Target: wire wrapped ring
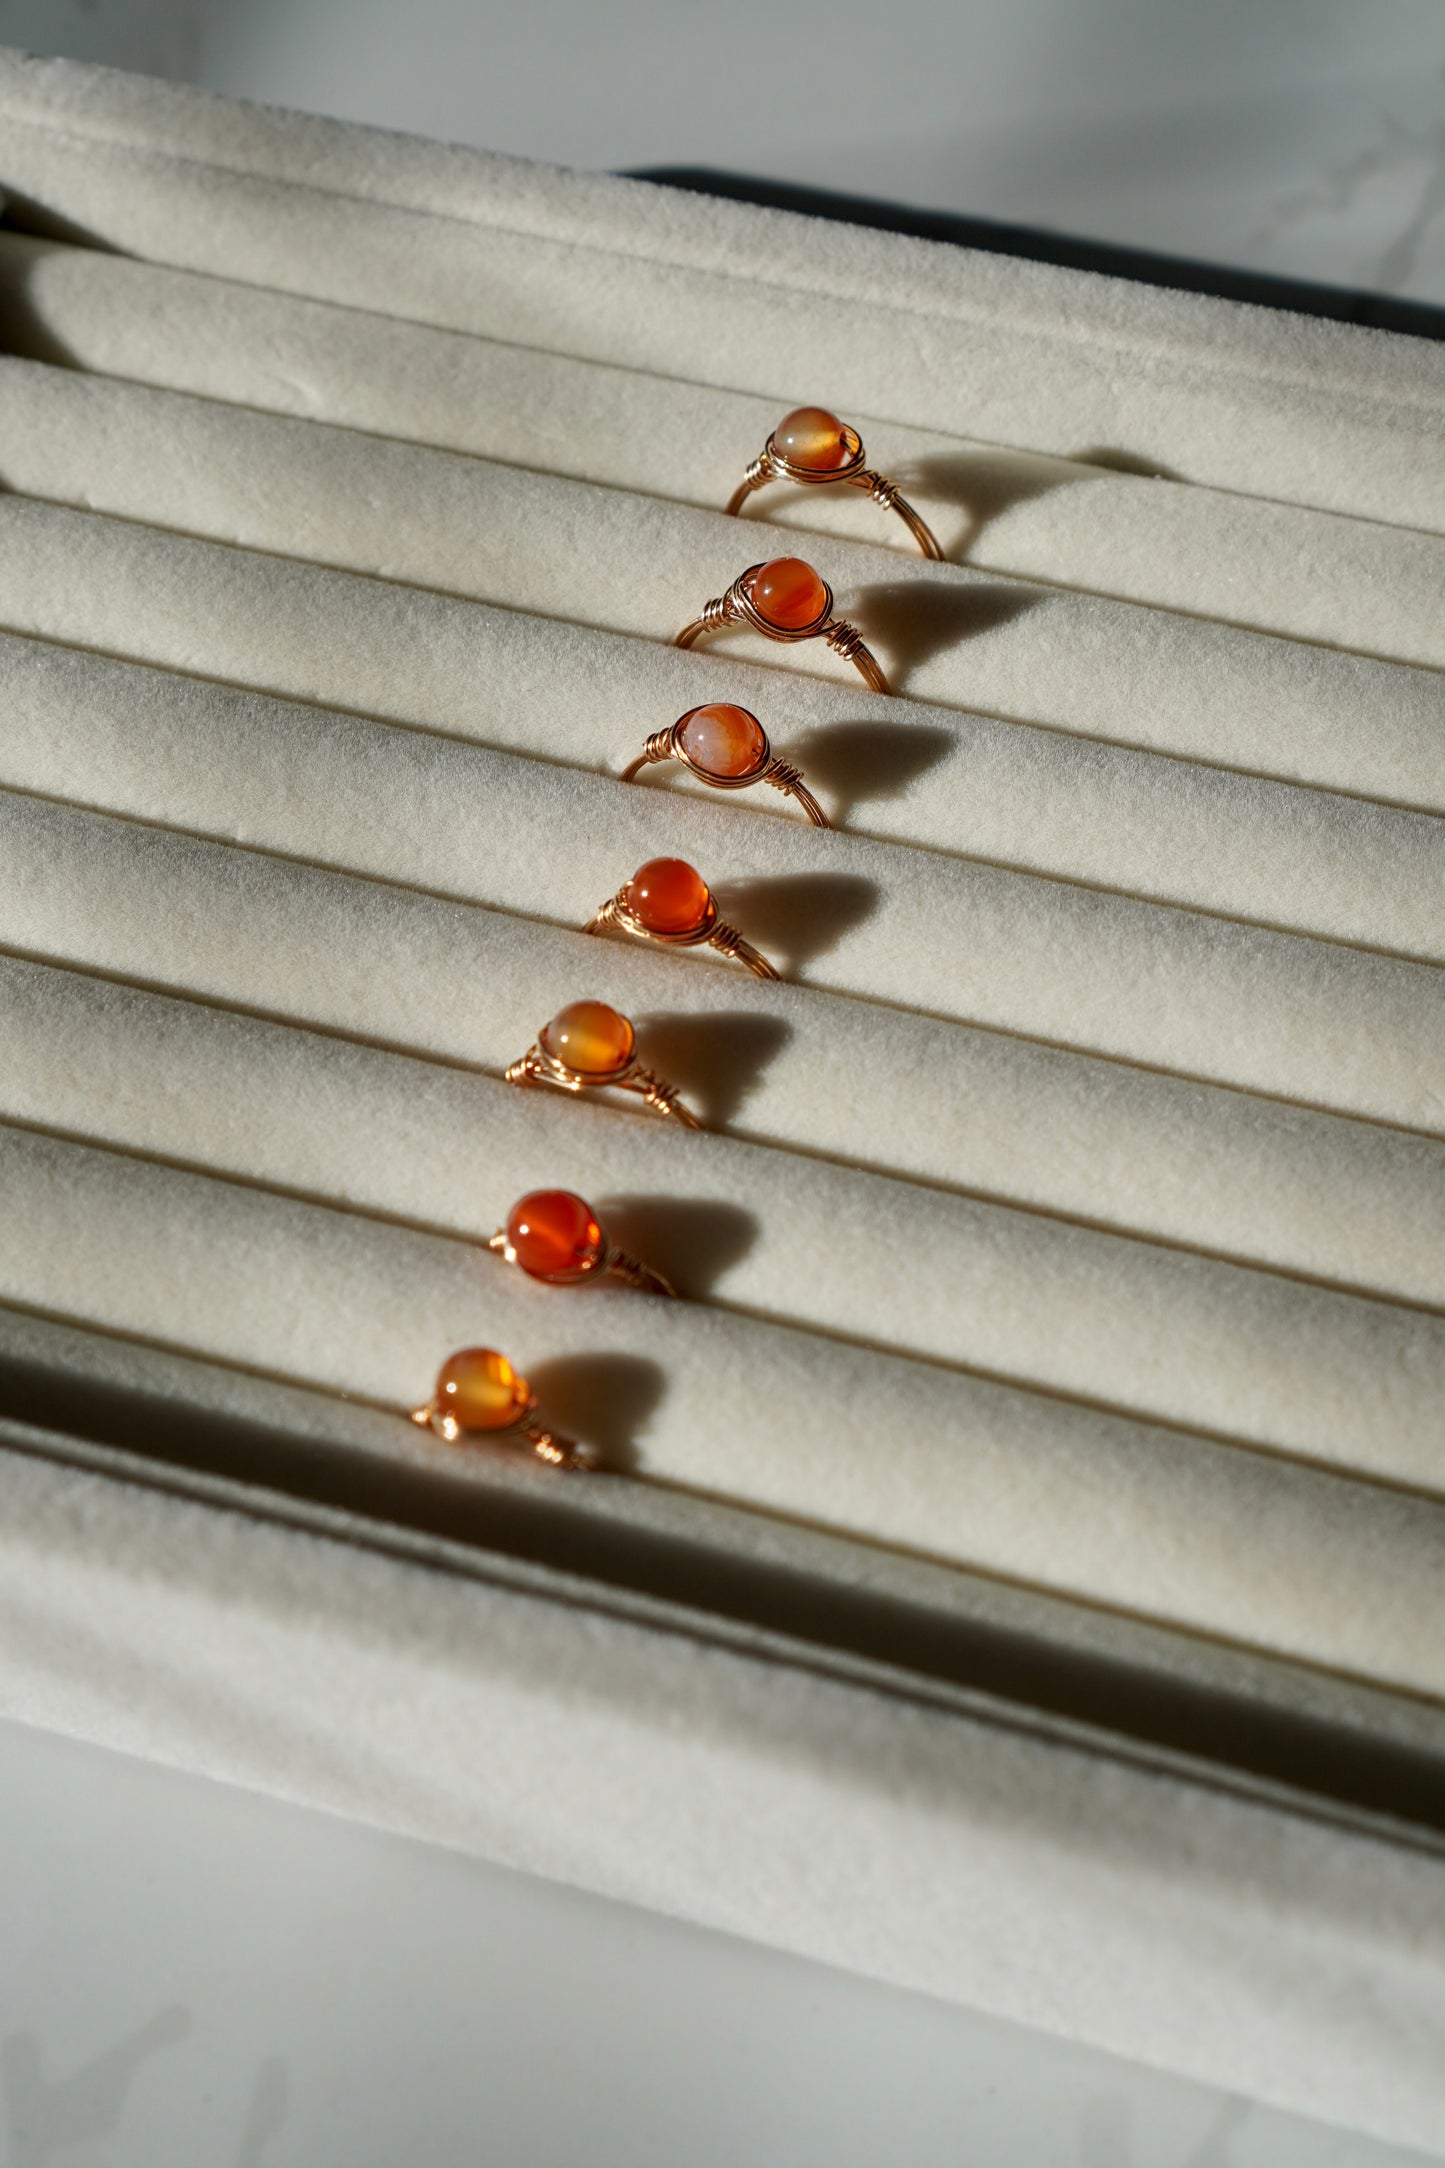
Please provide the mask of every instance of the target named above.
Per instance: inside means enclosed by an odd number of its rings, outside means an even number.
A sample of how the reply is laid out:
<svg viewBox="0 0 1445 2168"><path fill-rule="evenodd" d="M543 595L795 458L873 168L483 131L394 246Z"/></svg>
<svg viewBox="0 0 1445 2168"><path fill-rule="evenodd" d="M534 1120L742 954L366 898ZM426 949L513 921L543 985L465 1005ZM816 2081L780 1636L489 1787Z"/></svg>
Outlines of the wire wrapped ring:
<svg viewBox="0 0 1445 2168"><path fill-rule="evenodd" d="M504 1224L489 1238L487 1248L532 1278L554 1286L580 1285L608 1274L640 1292L675 1298L677 1290L666 1277L611 1241L591 1206L582 1198L566 1190L531 1191L513 1205Z"/></svg>
<svg viewBox="0 0 1445 2168"><path fill-rule="evenodd" d="M449 1356L439 1372L431 1400L410 1411L410 1420L452 1444L462 1438L527 1444L540 1460L561 1468L584 1469L592 1465L592 1456L575 1442L541 1425L537 1399L526 1379L496 1350L468 1347Z"/></svg>
<svg viewBox="0 0 1445 2168"><path fill-rule="evenodd" d="M812 567L797 559L776 559L748 567L721 596L708 601L700 614L676 636L675 645L689 649L701 635L731 625L744 624L768 638L790 643L820 636L831 650L855 665L872 691L887 695L890 690L885 676L857 629L847 621L833 617L833 590ZM776 588L779 598L773 605L778 614L769 616L754 595L760 587L771 602Z"/></svg>
<svg viewBox="0 0 1445 2168"><path fill-rule="evenodd" d="M585 1000L567 1005L544 1026L526 1053L504 1070L505 1081L516 1086L544 1085L577 1096L614 1089L640 1097L650 1109L688 1129L701 1129L701 1122L679 1098L677 1088L641 1062L637 1055L634 1027L629 1019L605 1003Z"/></svg>
<svg viewBox="0 0 1445 2168"><path fill-rule="evenodd" d="M631 782L646 765L676 760L711 787L730 791L765 782L796 801L813 824L827 829L831 824L795 766L773 755L766 731L753 713L732 704L714 703L689 710L667 729L648 736L644 749L624 770L621 780Z"/></svg>
<svg viewBox="0 0 1445 2168"><path fill-rule="evenodd" d="M587 934L600 934L614 926L638 940L676 947L710 946L725 956L742 962L757 978L779 980L780 973L740 932L722 920L710 889L693 867L676 858L649 861L602 906L581 930Z"/></svg>
<svg viewBox="0 0 1445 2168"><path fill-rule="evenodd" d="M725 508L728 515L738 515L751 493L779 480L807 486L839 483L865 490L880 507L899 516L927 559L942 560L944 552L933 533L891 480L868 466L861 438L856 430L822 408L801 408L789 414L768 437L763 453L752 462Z"/></svg>

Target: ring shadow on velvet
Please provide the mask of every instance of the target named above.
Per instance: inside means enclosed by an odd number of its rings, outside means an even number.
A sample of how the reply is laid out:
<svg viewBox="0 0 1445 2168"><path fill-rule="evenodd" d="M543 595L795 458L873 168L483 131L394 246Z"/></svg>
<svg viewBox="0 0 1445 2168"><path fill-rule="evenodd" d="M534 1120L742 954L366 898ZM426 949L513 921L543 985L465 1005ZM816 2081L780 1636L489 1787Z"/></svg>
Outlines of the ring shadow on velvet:
<svg viewBox="0 0 1445 2168"><path fill-rule="evenodd" d="M945 544L946 561L966 562L990 523L1015 507L1086 478L1059 459L999 449L969 449L921 457L900 469L897 478L905 493L923 500L931 517L935 506L944 505L965 515L963 531Z"/></svg>
<svg viewBox="0 0 1445 2168"><path fill-rule="evenodd" d="M81 248L108 255L134 257L134 253L7 185L0 200L0 226L33 239L52 242L65 249Z"/></svg>
<svg viewBox="0 0 1445 2168"><path fill-rule="evenodd" d="M709 1128L724 1129L740 1109L767 1064L791 1038L792 1026L782 1018L742 1010L698 1014L676 1013L656 1014L637 1018L638 1039L645 1061L676 1085L687 1104Z"/></svg>
<svg viewBox="0 0 1445 2168"><path fill-rule="evenodd" d="M956 733L946 726L905 722L847 722L815 726L784 747L784 757L797 764L809 785L827 795L834 827L845 827L859 804L904 796L912 784L949 755L957 743Z"/></svg>
<svg viewBox="0 0 1445 2168"><path fill-rule="evenodd" d="M859 625L870 645L882 650L880 657L894 693L906 690L907 674L928 660L1014 621L1046 599L1044 591L1012 583L974 580L959 588L922 578L858 588L847 604L846 615Z"/></svg>
<svg viewBox="0 0 1445 2168"><path fill-rule="evenodd" d="M49 254L69 254L68 248L36 242L32 262L8 290L0 317L0 352L48 365L78 370L84 367L73 350L59 338L32 304L28 286L34 268ZM13 232L9 215L12 203L7 199L0 217L0 231ZM98 245L86 241L79 245L90 246Z"/></svg>
<svg viewBox="0 0 1445 2168"><path fill-rule="evenodd" d="M1062 458L988 447L922 457L899 471L900 486L924 499L963 511L969 524L945 552L948 562L967 562L988 526L1008 511L1056 490L1096 479L1101 472L1142 478L1178 481L1184 478L1167 468L1122 451L1096 446Z"/></svg>
<svg viewBox="0 0 1445 2168"><path fill-rule="evenodd" d="M761 1228L754 1214L738 1206L717 1200L663 1195L623 1195L599 1200L600 1215L610 1238L668 1279L682 1296L701 1300L711 1293L719 1276L749 1253Z"/></svg>
<svg viewBox="0 0 1445 2168"><path fill-rule="evenodd" d="M638 1467L637 1435L664 1399L667 1378L659 1365L649 1359L607 1351L563 1357L527 1366L528 1379L537 1397L540 1422L590 1449L594 1470L614 1474L634 1474Z"/></svg>
<svg viewBox="0 0 1445 2168"><path fill-rule="evenodd" d="M834 946L843 934L870 918L880 898L878 884L862 876L817 872L796 875L766 876L719 883L714 891L723 916L731 921L789 977Z"/></svg>
<svg viewBox="0 0 1445 2168"><path fill-rule="evenodd" d="M1086 448L1066 456L1073 462L1127 477L1189 484L1189 478L1181 472L1157 462L1117 448L1096 446Z"/></svg>

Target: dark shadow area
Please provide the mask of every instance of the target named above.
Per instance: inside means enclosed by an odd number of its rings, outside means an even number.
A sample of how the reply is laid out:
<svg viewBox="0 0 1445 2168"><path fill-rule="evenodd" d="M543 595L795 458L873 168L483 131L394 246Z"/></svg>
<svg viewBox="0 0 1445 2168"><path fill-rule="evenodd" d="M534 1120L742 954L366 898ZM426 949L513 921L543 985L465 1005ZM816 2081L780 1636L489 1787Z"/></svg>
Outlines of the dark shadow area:
<svg viewBox="0 0 1445 2168"><path fill-rule="evenodd" d="M877 653L895 692L904 689L908 672L932 658L1019 618L1043 599L1038 592L1014 585L978 580L956 587L921 579L861 587L844 614L855 621Z"/></svg>
<svg viewBox="0 0 1445 2168"><path fill-rule="evenodd" d="M681 1295L699 1300L708 1295L721 1275L751 1250L760 1229L754 1214L723 1201L654 1195L603 1197L599 1202L600 1216L610 1238L669 1280Z"/></svg>
<svg viewBox="0 0 1445 2168"><path fill-rule="evenodd" d="M6 228L61 243L67 246L84 248L111 255L124 256L130 253L76 222L57 213L37 200L13 189L7 184L4 189L0 223Z"/></svg>
<svg viewBox="0 0 1445 2168"><path fill-rule="evenodd" d="M606 1351L559 1358L529 1367L528 1377L538 1400L540 1421L589 1449L590 1465L601 1471L617 1474L634 1473L638 1464L636 1437L663 1399L667 1383L662 1369L650 1360Z"/></svg>
<svg viewBox="0 0 1445 2168"><path fill-rule="evenodd" d="M1084 479L1055 460L1000 450L964 450L921 457L899 471L895 478L908 496L962 510L969 524L945 554L950 561L963 562L974 551L989 524L1008 510Z"/></svg>
<svg viewBox="0 0 1445 2168"><path fill-rule="evenodd" d="M750 202L827 219L1184 291L1209 294L1262 306L1435 339L1445 338L1445 307L1378 292L1334 286L1170 256L1158 252L962 214L899 204L837 191L705 167L661 166L629 170L631 177L725 200Z"/></svg>
<svg viewBox="0 0 1445 2168"><path fill-rule="evenodd" d="M966 513L969 524L946 554L950 562L967 562L992 522L1016 507L1091 478L1087 470L1136 478L1182 482L1187 478L1158 463L1109 447L1090 447L1074 453L1053 457L999 449L964 450L919 458L898 472L901 487L929 503L956 507Z"/></svg>
<svg viewBox="0 0 1445 2168"><path fill-rule="evenodd" d="M53 245L37 237L14 235L0 222L0 238L8 243L0 257L0 350L58 367L77 368L82 366L72 349L56 336L35 309L29 288L30 268L55 251ZM22 250L26 261L22 270L17 262Z"/></svg>
<svg viewBox="0 0 1445 2168"><path fill-rule="evenodd" d="M880 724L860 722L819 725L788 744L783 756L798 765L809 787L824 792L830 802L828 810L836 826L845 826L860 803L903 796L911 784L948 756L956 744L955 735L948 727L904 721Z"/></svg>
<svg viewBox="0 0 1445 2168"><path fill-rule="evenodd" d="M741 1011L713 1013L648 1015L637 1019L639 1051L644 1062L678 1087L690 1107L709 1128L725 1128L736 1115L766 1066L791 1036L791 1026L783 1019Z"/></svg>
<svg viewBox="0 0 1445 2168"><path fill-rule="evenodd" d="M1188 483L1188 477L1163 465L1111 447L1089 447L1067 456L1079 463L1130 477Z"/></svg>
<svg viewBox="0 0 1445 2168"><path fill-rule="evenodd" d="M878 903L878 884L859 876L818 872L794 875L760 877L722 883L714 890L721 915L765 954L786 977L805 968L807 964L828 951L849 930L867 920Z"/></svg>
<svg viewBox="0 0 1445 2168"><path fill-rule="evenodd" d="M614 1521L590 1509L588 1481L574 1476L494 1489L335 1444L295 1438L283 1430L11 1357L0 1356L0 1413L58 1433L54 1447L63 1455L67 1436L118 1448L153 1466L195 1470L246 1484L257 1516L285 1513L285 1499L344 1509L352 1521L371 1520L379 1549L411 1531L475 1549L480 1572L491 1558L547 1566L587 1584L580 1600L612 1611L637 1596L685 1607L697 1637L719 1639L732 1623L789 1637L793 1660L833 1677L841 1657L894 1666L900 1696L933 1705L940 1686L991 1696L1005 1724L1053 1715L1096 1728L1117 1754L1145 1747L1192 1756L1216 1782L1244 1776L1287 1785L1322 1805L1384 1814L1445 1837L1445 1752L1409 1745L1174 1674L1163 1675L1126 1658L993 1621L943 1613L865 1582ZM607 1379L604 1356L532 1372L549 1420L597 1418L601 1430L624 1440L657 1401L647 1363ZM467 1571L432 1556L434 1571Z"/></svg>

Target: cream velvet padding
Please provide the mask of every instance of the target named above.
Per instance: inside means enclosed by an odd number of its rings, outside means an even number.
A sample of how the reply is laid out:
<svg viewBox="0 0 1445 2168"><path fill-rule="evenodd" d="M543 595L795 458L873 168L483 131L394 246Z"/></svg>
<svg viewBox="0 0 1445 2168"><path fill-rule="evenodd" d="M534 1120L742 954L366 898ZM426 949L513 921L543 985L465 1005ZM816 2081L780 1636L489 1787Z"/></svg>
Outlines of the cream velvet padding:
<svg viewBox="0 0 1445 2168"><path fill-rule="evenodd" d="M313 710L230 697L188 681L51 659L47 649L16 643L1 651L16 692L0 783L209 833L579 928L645 860L670 853L702 867L725 916L802 982L1430 1131L1445 1128L1437 1086L1445 1067L1445 1012L1439 968L1227 923L950 858L821 832L799 822L738 820L734 808L647 792L556 765ZM682 968L718 957L700 948L674 959Z"/></svg>
<svg viewBox="0 0 1445 2168"><path fill-rule="evenodd" d="M179 1495L260 1509L273 1518L443 1561L494 1583L583 1597L578 1560L641 1543L653 1569L630 1584L614 1574L583 1600L638 1619L682 1624L716 1642L779 1658L788 1639L838 1676L888 1684L922 1621L932 1640L929 1692L938 1704L995 1714L999 1666L1027 1668L1029 1692L1013 1695L1013 1712L1042 1735L1098 1743L1131 1737L1140 1760L1176 1766L1192 1757L1187 1727L1162 1738L1136 1720L1168 1696L1194 1701L1214 1724L1255 1733L1230 1764L1237 1786L1267 1793L1280 1776L1259 1753L1259 1720L1277 1720L1283 1733L1406 1754L1424 1771L1440 1759L1439 1717L1431 1700L1008 1581L656 1483L564 1481L526 1455L457 1453L424 1428L397 1424L393 1411L0 1304L0 1361L11 1373L57 1383L62 1413L69 1393L179 1411L183 1424L214 1425L222 1444L184 1463L172 1456L165 1478ZM90 1435L34 1434L58 1412L54 1393L22 1418L3 1417L5 1445L133 1479L155 1475L144 1452ZM409 1508L405 1524L383 1512L368 1486L343 1498L307 1479L330 1461L380 1478ZM750 1615L733 1602L702 1621L690 1580L717 1572L770 1594ZM883 1630L866 1644L829 1615L837 1602L881 1617ZM522 1509L521 1537L477 1552L474 1530ZM530 1534L542 1525L567 1532L571 1556L541 1558ZM242 1479L259 1440L283 1444L254 1485ZM1342 1819L1369 1817L1346 1781L1331 1810ZM1057 1653L1089 1682L1070 1694L1046 1659ZM956 1663L957 1638L985 1659L985 1671ZM549 1392L557 1393L561 1372L548 1369Z"/></svg>
<svg viewBox="0 0 1445 2168"><path fill-rule="evenodd" d="M1445 680L1438 614L1445 362L1436 346L216 102L195 92L0 54L0 288L13 354L0 383L0 1386L38 1395L27 1430L0 1411L0 1708L413 1830L1034 2022L1407 2142L1445 2144L1442 1858L1422 1775L1441 1754L1445 1524ZM821 398L854 420L968 563L924 564L875 505L773 492L735 522L718 505L784 407ZM614 1474L572 1479L507 1456L452 1451L403 1420L452 1346L501 1345ZM880 699L823 650L721 635L684 654L672 635L745 564L806 544L898 684ZM616 1003L705 1132L501 1081L556 1007L587 993ZM686 1298L540 1288L482 1248L518 1191L575 1186ZM619 782L647 735L707 699L745 700L817 787L838 828L819 833L773 792L714 795L675 772ZM786 980L577 930L643 857L686 855ZM694 1558L796 1573L820 1605L809 1632L722 1594ZM1022 1678L924 1661L917 1634L964 1619L1029 1651ZM818 1618L871 1590L906 1611L914 1638L863 1649ZM605 1531L641 1530L673 1582L618 1568Z"/></svg>
<svg viewBox="0 0 1445 2168"><path fill-rule="evenodd" d="M769 546L744 522L643 496L304 422L13 359L0 365L0 481L11 490L657 640L673 637ZM1008 581L844 540L831 542L820 568L877 652L897 693L1435 811L1445 810L1445 679L1438 673L1286 641L1167 612ZM838 677L853 670L819 641L780 643L743 629L707 637L774 665Z"/></svg>
<svg viewBox="0 0 1445 2168"><path fill-rule="evenodd" d="M738 973L599 940L379 883L0 792L0 894L9 944L42 956L500 1074L564 1001L597 993L636 1016L644 1055L670 1075L709 1124L768 1144L1147 1234L1436 1307L1445 1306L1439 1241L1445 1154L1440 1142L1045 1048L1024 1040L791 987L753 985Z"/></svg>
<svg viewBox="0 0 1445 2168"><path fill-rule="evenodd" d="M996 1714L1001 1665L1017 1686L1020 1663L1029 1676L1011 1707L1032 1729L1075 1742L1131 1739L1141 1760L1176 1766L1199 1758L1187 1724L1161 1736L1147 1719L1168 1697L1205 1709L1215 1735L1230 1726L1233 1782L1266 1793L1292 1765L1288 1747L1277 1766L1259 1755L1261 1720L1277 1721L1283 1735L1406 1754L1422 1772L1441 1759L1437 1705L1428 1698L1063 1597L1045 1590L656 1483L564 1481L526 1455L457 1453L422 1427L398 1424L392 1410L0 1304L0 1365L58 1388L5 1424L5 1444L134 1479L156 1474L145 1452L86 1433L33 1435L76 1394L179 1413L182 1425L212 1426L221 1443L185 1462L172 1455L164 1477L177 1494L265 1511L270 1517L440 1560L495 1583L584 1596L578 1561L642 1544L650 1569L629 1583L614 1573L584 1599L618 1614L676 1624L777 1660L787 1638L839 1675L888 1684L924 1621L930 1638L929 1692L939 1704ZM702 1618L691 1581L717 1572L769 1594L750 1614L734 1601ZM404 1527L367 1485L343 1497L308 1478L330 1462L380 1479L408 1508ZM884 1624L866 1645L833 1615L834 1604L870 1611ZM474 1531L522 1509L522 1531L479 1553ZM540 1525L567 1532L569 1552L543 1558L532 1536ZM1346 1780L1331 1810L1342 1819L1369 1817ZM258 1440L282 1445L253 1483L246 1480ZM1057 1654L1088 1683L1071 1693L1050 1660ZM959 1640L985 1665L957 1663ZM549 1392L558 1392L561 1371L548 1369Z"/></svg>
<svg viewBox="0 0 1445 2168"><path fill-rule="evenodd" d="M429 1346L505 1345L536 1386L546 1418L590 1433L606 1459L641 1476L1077 1596L1163 1623L1215 1633L1386 1685L1438 1696L1445 1686L1439 1642L1418 1629L1445 1566L1445 1508L1145 1425L711 1305L644 1304L611 1287L567 1303L459 1239L0 1124L0 1174L10 1206L0 1238L0 1299L400 1410L430 1394ZM620 1393L654 1403L636 1439L616 1412ZM456 1169L475 1186L482 1170L474 1147Z"/></svg>
<svg viewBox="0 0 1445 2168"><path fill-rule="evenodd" d="M0 60L4 187L27 215L132 255L349 306L796 403L821 398L845 412L1072 458L1121 453L1206 485L1439 532L1445 529L1440 442L1445 363L1434 344L786 214L216 100L187 89L11 55Z"/></svg>
<svg viewBox="0 0 1445 2168"><path fill-rule="evenodd" d="M1438 1411L1445 1392L1445 1319L1134 1242L717 1138L704 1150L688 1135L557 1101L537 1109L513 1090L263 1028L108 988L94 980L6 961L0 971L0 1114L236 1175L481 1242L528 1188L560 1184L591 1195L617 1239L651 1256L657 1219L670 1254L651 1259L688 1284L687 1224L715 1221L723 1257L690 1290L726 1307L954 1365L965 1364L1437 1490L1445 1488ZM679 1416L726 1494L736 1412L721 1395ZM978 1535L977 1500L952 1523L937 1493L932 1543L965 1558ZM886 1484L858 1469L869 1500L853 1531L885 1530L899 1465L890 1451ZM765 1456L782 1450L783 1407L758 1409L747 1425ZM484 1302L501 1307L513 1277L488 1260L477 1281ZM667 1437L649 1431L642 1471L668 1473ZM626 1304L644 1336L665 1320ZM374 1397L421 1396L425 1377ZM87 1315L84 1302L47 1301L45 1306ZM835 1420L820 1381L808 1389ZM810 1482L791 1453L802 1494ZM825 1374L836 1353L816 1353Z"/></svg>
<svg viewBox="0 0 1445 2168"><path fill-rule="evenodd" d="M11 349L104 375L353 427L708 507L721 507L779 419L779 401L434 328L20 234L0 232L0 295ZM1445 664L1445 633L1437 601L1445 578L1445 542L1438 536L1079 461L1050 458L869 419L863 431L869 461L904 487L954 561L1401 660ZM772 527L915 548L905 528L853 489L773 486L748 509L765 552Z"/></svg>
<svg viewBox="0 0 1445 2168"><path fill-rule="evenodd" d="M1225 2067L1242 2092L1410 2145L1439 2140L1439 1980L1445 1932L1438 1862L1382 1836L1120 1755L1092 1752L982 1711L954 1710L753 1651L484 1579L472 1559L321 1537L9 1451L0 1452L0 1584L8 1705L21 1717L344 1812L747 1935L762 1917L775 1944L1212 2080Z"/></svg>
<svg viewBox="0 0 1445 2168"><path fill-rule="evenodd" d="M1445 898L1438 872L1445 835L1439 818L1073 736L890 699L796 675L784 679L722 651L693 652L413 590L0 494L0 623L27 633L366 713L614 774L687 707L718 698L749 701L847 830L1303 932L1431 959L1445 951ZM645 787L695 791L714 807L783 814L785 801L766 788L722 799L672 764Z"/></svg>

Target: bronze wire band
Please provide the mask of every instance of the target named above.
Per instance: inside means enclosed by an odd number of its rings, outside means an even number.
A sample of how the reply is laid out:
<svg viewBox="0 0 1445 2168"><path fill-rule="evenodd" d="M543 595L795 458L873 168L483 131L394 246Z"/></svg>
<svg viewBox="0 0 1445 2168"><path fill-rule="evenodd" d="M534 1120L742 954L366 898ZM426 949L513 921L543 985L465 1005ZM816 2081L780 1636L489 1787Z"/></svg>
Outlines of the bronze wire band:
<svg viewBox="0 0 1445 2168"><path fill-rule="evenodd" d="M831 828L830 821L794 766L773 754L770 745L758 767L739 777L714 777L698 767L682 749L680 733L687 719L686 715L667 729L648 736L643 752L622 772L621 781L632 782L644 766L674 759L712 788L741 789L762 781L796 800L814 826Z"/></svg>
<svg viewBox="0 0 1445 2168"><path fill-rule="evenodd" d="M700 1131L702 1124L678 1096L678 1089L634 1058L615 1073L596 1077L585 1076L558 1061L537 1041L523 1055L504 1070L504 1080L515 1085L543 1084L580 1096L595 1090L619 1089L640 1096L655 1112L677 1121L681 1127Z"/></svg>
<svg viewBox="0 0 1445 2168"><path fill-rule="evenodd" d="M629 1286L642 1292L677 1299L677 1290L666 1277L644 1264L631 1253L611 1243L604 1237L602 1250L592 1265L571 1279L543 1284L579 1285L608 1273ZM487 1248L522 1269L504 1228L500 1228L488 1239Z"/></svg>
<svg viewBox="0 0 1445 2168"><path fill-rule="evenodd" d="M907 527L926 558L942 562L944 553L934 534L891 480L866 465L866 456L858 432L845 424L843 432L853 451L846 466L829 471L808 470L792 464L776 449L775 436L770 434L763 453L752 462L726 506L726 515L738 516L749 495L778 479L806 486L839 483L865 490L877 505L896 514Z"/></svg>
<svg viewBox="0 0 1445 2168"><path fill-rule="evenodd" d="M681 933L661 933L645 927L628 906L625 887L604 904L582 930L586 934L600 934L613 925L642 941L680 947L707 945L741 962L758 977L767 980L780 980L780 974L773 965L736 930L718 917L715 902L709 897L709 912L699 926Z"/></svg>
<svg viewBox="0 0 1445 2168"><path fill-rule="evenodd" d="M549 1464L568 1470L584 1470L590 1468L590 1458L576 1442L548 1430L538 1419L538 1406L534 1396L511 1424L491 1431L468 1433L437 1407L435 1400L410 1411L410 1421L431 1431L450 1445L465 1437L488 1443L509 1444L527 1443L538 1458Z"/></svg>
<svg viewBox="0 0 1445 2168"><path fill-rule="evenodd" d="M870 689L887 696L890 690L885 676L857 629L845 620L833 618L833 593L827 581L820 581L827 599L817 620L802 628L780 628L763 618L747 593L746 584L763 567L761 562L745 569L723 596L707 601L702 612L675 637L675 646L689 649L701 634L741 622L770 639L793 642L821 636L832 651L855 664Z"/></svg>

